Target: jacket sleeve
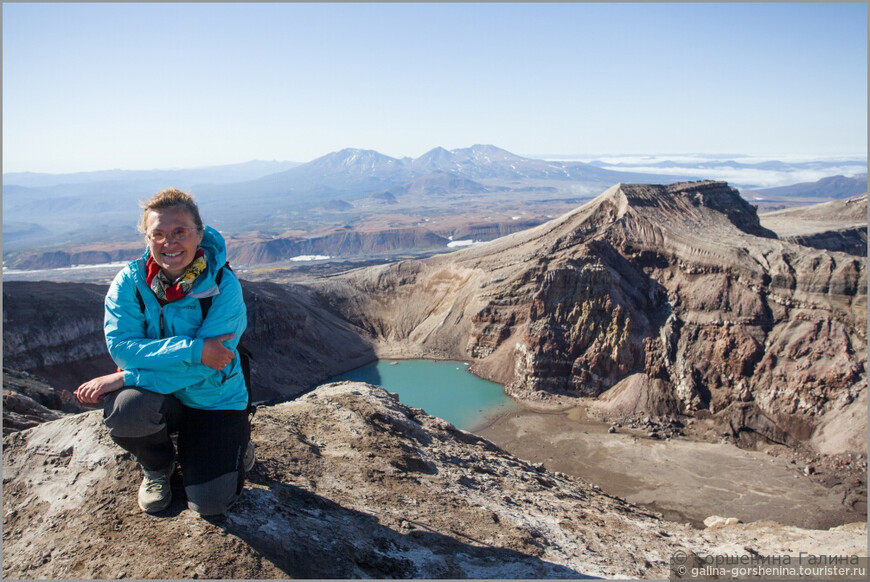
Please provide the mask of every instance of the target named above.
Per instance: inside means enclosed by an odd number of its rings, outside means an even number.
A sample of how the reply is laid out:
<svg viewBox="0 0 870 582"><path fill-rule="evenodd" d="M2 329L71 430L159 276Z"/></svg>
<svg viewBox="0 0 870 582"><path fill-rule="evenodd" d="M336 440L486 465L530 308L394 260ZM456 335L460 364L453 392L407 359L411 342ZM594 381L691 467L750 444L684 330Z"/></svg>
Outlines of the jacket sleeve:
<svg viewBox="0 0 870 582"><path fill-rule="evenodd" d="M234 333L236 337L223 343L231 349L235 350L247 326L247 313L240 282L233 272L226 269L219 288L219 294L215 296L206 318L195 336L199 338L205 338Z"/></svg>
<svg viewBox="0 0 870 582"><path fill-rule="evenodd" d="M137 386L163 394L169 394L183 388L191 388L202 385L219 386L236 364L235 360L223 370L215 370L201 363L203 339L225 333L235 333L236 337L223 343L231 349L235 349L247 324L247 315L240 285L235 276L225 276L221 282L220 293L214 297L208 316L194 337L178 336L160 339L148 339L147 334L147 322L136 298L135 282L131 277L115 279L106 298L106 342L113 359L124 372L124 385Z"/></svg>
<svg viewBox="0 0 870 582"><path fill-rule="evenodd" d="M160 367L178 363L192 363L199 355L195 352L194 339L182 336L158 339L148 338L146 318L136 298L136 284L131 274L122 272L113 282L106 297L105 304L104 329L109 352L115 362L121 369Z"/></svg>
<svg viewBox="0 0 870 582"><path fill-rule="evenodd" d="M222 343L234 352L247 325L247 315L241 288L237 278L229 272L225 272L218 294L214 297L207 316L194 338L178 336L161 340L147 340L167 343L157 347L157 351L142 359L140 365L121 366L124 371L125 385L136 385L158 393L171 393L183 388L190 390L198 388L219 388L228 377L241 372L237 356L225 369L216 370L201 363L201 356L204 338L235 332L235 337Z"/></svg>

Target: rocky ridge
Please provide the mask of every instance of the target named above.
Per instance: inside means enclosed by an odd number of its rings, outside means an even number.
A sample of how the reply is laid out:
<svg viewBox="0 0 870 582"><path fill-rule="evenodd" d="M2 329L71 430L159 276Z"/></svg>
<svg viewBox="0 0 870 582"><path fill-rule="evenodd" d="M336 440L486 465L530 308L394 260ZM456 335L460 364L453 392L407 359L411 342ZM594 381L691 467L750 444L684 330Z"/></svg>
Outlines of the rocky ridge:
<svg viewBox="0 0 870 582"><path fill-rule="evenodd" d="M229 258L234 264L247 265L257 265L279 261L302 255L319 255L352 257L361 256L369 257L403 251L430 251L446 249L449 240L424 228L390 228L367 231L360 231L349 227L319 236L307 238L285 236L233 245Z"/></svg>
<svg viewBox="0 0 870 582"><path fill-rule="evenodd" d="M703 532L670 521L602 493L595 487L513 457L485 440L403 405L382 389L364 384L343 383L322 386L298 400L260 409L255 418L253 434L259 457L243 496L222 520L202 520L187 510L181 498L156 517L141 513L134 499L140 475L135 463L109 440L96 412L72 416L4 437L3 460L4 578L234 578L238 579L305 578L572 578L588 576L666 578L668 560L679 549L689 554L780 555L802 552L836 555L864 553L867 527L860 523L827 530L802 530L769 522L742 524L715 518Z"/></svg>
<svg viewBox="0 0 870 582"><path fill-rule="evenodd" d="M67 268L78 265L91 265L115 263L134 259L141 255L141 249L137 247L132 249L119 244L118 246L108 245L108 250L84 250L71 252L64 250L58 250L38 252L27 254L21 253L11 262L14 268L23 270Z"/></svg>
<svg viewBox="0 0 870 582"><path fill-rule="evenodd" d="M840 200L773 212L760 215L762 224L774 231L782 238L805 246L842 252L863 257L867 257L867 234L868 218L867 193Z"/></svg>
<svg viewBox="0 0 870 582"><path fill-rule="evenodd" d="M316 285L324 304L370 336L381 357L425 357L473 360L473 372L506 385L512 394L527 401L551 401L554 395L601 397L598 413L612 419L642 415L713 415L732 438L750 444L757 439L794 446L810 439L826 412L836 417L848 407L866 388L866 259L815 249L780 240L760 223L756 210L724 183L704 181L663 186L619 184L586 205L544 225L449 255L358 270ZM866 451L863 435L853 434L848 446Z"/></svg>

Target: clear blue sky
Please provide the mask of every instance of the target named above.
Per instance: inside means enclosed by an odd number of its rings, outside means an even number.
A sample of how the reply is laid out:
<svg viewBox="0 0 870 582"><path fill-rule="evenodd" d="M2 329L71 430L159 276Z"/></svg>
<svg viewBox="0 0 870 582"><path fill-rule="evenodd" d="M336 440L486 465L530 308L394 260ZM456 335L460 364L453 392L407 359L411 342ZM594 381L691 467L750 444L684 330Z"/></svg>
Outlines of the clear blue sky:
<svg viewBox="0 0 870 582"><path fill-rule="evenodd" d="M57 4L3 3L3 172L189 167L266 159L304 162L346 147L373 149L394 157L417 157L437 145L451 149L487 142L519 154L644 153L867 154L867 7L864 3L578 4L305 4L128 4Z"/></svg>

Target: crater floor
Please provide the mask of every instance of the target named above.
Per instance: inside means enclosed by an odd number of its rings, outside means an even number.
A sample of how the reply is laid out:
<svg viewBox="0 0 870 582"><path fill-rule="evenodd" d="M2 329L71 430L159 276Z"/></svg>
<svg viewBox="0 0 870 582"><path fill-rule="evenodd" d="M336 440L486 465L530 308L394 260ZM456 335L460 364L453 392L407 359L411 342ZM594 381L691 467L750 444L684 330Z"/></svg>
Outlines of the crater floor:
<svg viewBox="0 0 870 582"><path fill-rule="evenodd" d="M861 502L851 509L842 502L849 493L841 487L825 487L804 474L805 465L789 454L773 455L765 452L744 450L728 443L699 442L685 438L663 440L649 439L644 431L620 428L616 433L608 433L609 424L587 418L575 409L567 412L516 411L503 416L487 427L475 432L516 456L545 466L548 471L558 471L598 485L604 491L633 503L653 508L669 519L703 527L703 520L712 515L735 517L744 522L768 520L809 529L825 529L847 523L867 521Z"/></svg>

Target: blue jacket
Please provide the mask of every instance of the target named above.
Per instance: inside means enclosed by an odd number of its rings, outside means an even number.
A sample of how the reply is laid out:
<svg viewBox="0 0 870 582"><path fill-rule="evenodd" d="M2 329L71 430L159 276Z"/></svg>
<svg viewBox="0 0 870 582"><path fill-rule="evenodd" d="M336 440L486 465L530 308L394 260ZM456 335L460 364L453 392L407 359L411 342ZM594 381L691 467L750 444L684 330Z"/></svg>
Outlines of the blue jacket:
<svg viewBox="0 0 870 582"><path fill-rule="evenodd" d="M247 316L240 283L232 271L225 269L219 287L215 282L215 275L226 262L226 247L223 237L211 227L205 227L202 244L208 268L195 282L191 290L185 297L162 307L146 282L145 265L149 254L147 250L142 257L129 263L115 278L106 295L104 329L110 355L124 373L125 386L136 386L162 394L173 394L187 407L209 410L241 410L246 408L248 399L237 347L247 324ZM215 370L201 363L204 338L235 332L235 337L223 344L236 352L236 357L223 370ZM199 298L213 296L207 316L203 321ZM137 287L145 305L144 314L136 296Z"/></svg>

